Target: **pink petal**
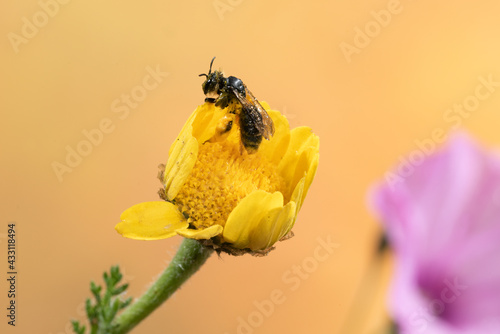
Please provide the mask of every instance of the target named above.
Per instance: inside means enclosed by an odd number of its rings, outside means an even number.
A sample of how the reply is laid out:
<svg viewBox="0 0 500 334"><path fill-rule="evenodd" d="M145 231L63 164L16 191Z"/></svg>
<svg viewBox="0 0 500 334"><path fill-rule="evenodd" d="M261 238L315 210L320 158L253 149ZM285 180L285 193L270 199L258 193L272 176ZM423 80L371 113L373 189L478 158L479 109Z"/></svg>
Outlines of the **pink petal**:
<svg viewBox="0 0 500 334"><path fill-rule="evenodd" d="M483 149L465 134L455 134L444 149L426 157L420 166L413 166L406 159L406 164L398 167L389 179L377 186L371 196L374 210L379 214L396 255L396 270L391 297L390 307L393 314L406 332L412 333L425 326L425 333L463 333L487 331L492 319L500 319L500 157ZM444 282L452 282L457 279L465 288L450 304L443 301L449 296L445 290L450 288ZM444 308L437 317L429 314L429 310L437 307L438 311L442 303ZM403 178L400 172L407 172Z"/></svg>

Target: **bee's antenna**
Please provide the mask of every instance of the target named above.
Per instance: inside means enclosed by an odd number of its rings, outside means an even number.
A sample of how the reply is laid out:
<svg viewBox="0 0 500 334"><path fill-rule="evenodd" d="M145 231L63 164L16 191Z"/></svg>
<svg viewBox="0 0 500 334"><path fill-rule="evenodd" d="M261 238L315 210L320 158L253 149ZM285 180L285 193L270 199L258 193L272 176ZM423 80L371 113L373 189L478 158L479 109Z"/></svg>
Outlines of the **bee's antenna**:
<svg viewBox="0 0 500 334"><path fill-rule="evenodd" d="M204 74L199 74L200 77L203 76L207 77L208 79L208 77L211 73L212 67L212 65L216 57L213 57L210 64L210 68L208 74L209 75L202 73Z"/></svg>
<svg viewBox="0 0 500 334"><path fill-rule="evenodd" d="M209 74L211 73L212 65L216 57L214 56L212 60L211 59Z"/></svg>

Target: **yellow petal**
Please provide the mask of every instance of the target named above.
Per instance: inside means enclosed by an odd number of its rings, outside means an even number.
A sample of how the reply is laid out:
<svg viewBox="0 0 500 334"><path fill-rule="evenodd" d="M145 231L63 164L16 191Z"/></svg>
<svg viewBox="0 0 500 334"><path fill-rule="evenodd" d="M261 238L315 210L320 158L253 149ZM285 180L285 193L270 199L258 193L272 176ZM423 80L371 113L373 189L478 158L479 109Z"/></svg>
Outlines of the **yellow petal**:
<svg viewBox="0 0 500 334"><path fill-rule="evenodd" d="M302 178L306 175L306 179L302 196L302 200L306 195L309 187L315 174L318 165L319 157L319 138L307 127L299 127L292 130L291 133L290 143L286 155L280 162L278 168L281 174L289 185L285 191L285 198L290 198L297 185Z"/></svg>
<svg viewBox="0 0 500 334"><path fill-rule="evenodd" d="M216 106L212 103L206 103L198 107L196 116L193 121L192 126L192 134L197 140L201 145L214 136L217 128L217 126L221 119L226 115L227 111Z"/></svg>
<svg viewBox="0 0 500 334"><path fill-rule="evenodd" d="M171 146L169 152L169 158L166 165L164 173L164 183L168 200L174 200L180 189L189 176L197 160L199 145L211 138L215 134L216 126L221 118L225 115L225 111L217 107L212 103L205 103L197 108L191 115L177 138Z"/></svg>
<svg viewBox="0 0 500 334"><path fill-rule="evenodd" d="M268 103L264 101L259 101L259 102L263 108L267 111L271 110L270 109L270 107Z"/></svg>
<svg viewBox="0 0 500 334"><path fill-rule="evenodd" d="M147 202L134 205L123 212L120 218L122 221L115 226L117 232L128 238L142 240L155 240L168 238L175 235L177 230L187 228L188 224L184 217L179 211L175 205L169 202L161 201Z"/></svg>
<svg viewBox="0 0 500 334"><path fill-rule="evenodd" d="M222 226L216 224L204 229L188 229L178 230L177 233L178 234L184 237L198 240L201 239L209 239L220 234L223 230Z"/></svg>
<svg viewBox="0 0 500 334"><path fill-rule="evenodd" d="M224 240L232 244L237 248L249 248L253 250L261 250L267 248L275 242L283 232L283 225L286 225L289 221L290 212L294 211L295 203L288 206L285 213L283 210L283 196L279 191L272 194L258 189L242 199L230 214L224 228L223 235Z"/></svg>
<svg viewBox="0 0 500 334"><path fill-rule="evenodd" d="M298 212L299 212L303 202L304 196L304 192L306 177L303 177L298 183L294 190L290 200L290 203L295 203L295 211L293 212L293 216L291 221L288 226L287 226L284 234L282 235L286 235L293 227L297 218Z"/></svg>
<svg viewBox="0 0 500 334"><path fill-rule="evenodd" d="M183 136L186 132L192 135L192 125L195 119L198 115L203 109L203 105L197 107L189 117L185 124L184 125L175 141L174 141L170 147L169 152L169 157L177 143L177 139L178 139Z"/></svg>
<svg viewBox="0 0 500 334"><path fill-rule="evenodd" d="M271 140L263 140L259 148L259 152L263 155L267 157L273 163L277 165L281 160L284 156L287 150L290 140L290 129L288 121L279 111L270 110L268 106L265 102L260 102L265 109L273 121L275 130L275 134L271 138Z"/></svg>
<svg viewBox="0 0 500 334"><path fill-rule="evenodd" d="M305 186L306 176L304 176L297 184L292 194L290 201L292 201L296 203L298 207L299 208L300 208L302 204L304 188Z"/></svg>
<svg viewBox="0 0 500 334"><path fill-rule="evenodd" d="M173 146L166 165L164 175L164 183L168 200L173 200L189 176L196 162L198 154L198 148L199 148L197 140L191 135L190 131L182 131L174 146Z"/></svg>
<svg viewBox="0 0 500 334"><path fill-rule="evenodd" d="M249 248L256 250L263 250L272 246L292 229L296 214L296 202L290 202L283 207L277 208L270 211L268 216L264 217L257 228L258 232L253 235Z"/></svg>
<svg viewBox="0 0 500 334"><path fill-rule="evenodd" d="M315 176L317 169L319 161L319 153L317 152L315 153L309 152L309 155L308 160L310 160L309 167L306 173L305 179L304 190L302 194L302 198L298 210L301 207L304 200L308 192L310 186Z"/></svg>

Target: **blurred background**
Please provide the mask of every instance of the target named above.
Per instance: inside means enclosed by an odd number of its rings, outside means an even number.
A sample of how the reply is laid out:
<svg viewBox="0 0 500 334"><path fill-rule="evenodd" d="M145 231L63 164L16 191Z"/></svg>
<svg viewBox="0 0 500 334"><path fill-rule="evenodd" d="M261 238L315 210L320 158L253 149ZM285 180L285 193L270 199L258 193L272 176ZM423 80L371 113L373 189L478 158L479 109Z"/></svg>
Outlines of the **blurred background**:
<svg viewBox="0 0 500 334"><path fill-rule="evenodd" d="M203 101L200 73L206 73L211 59L216 56L214 67L241 78L256 96L287 116L292 127L309 125L321 139L319 170L294 228L295 237L279 246L265 258L213 256L186 285L131 333L352 333L381 333L388 322L385 297L391 274L391 258L384 258L377 273L368 270L379 233L378 223L367 207L367 190L410 151L441 145L434 135L445 136L456 126L467 130L486 145L500 147L498 132L500 99L499 2L491 0L447 2L398 0L368 1L245 1L241 0L110 2L95 1L31 0L5 3L0 4L2 132L0 175L2 179L0 233L1 278L6 276L7 223L16 222L18 279L17 318L16 328L6 325L7 289L6 278L0 280L1 333L71 334L70 318L85 320L83 302L89 295L90 279L102 284L101 273L118 263L130 284L129 295L138 297L170 261L182 238L151 242L124 239L113 230L123 210L134 204L158 199L157 164L166 162L168 150L190 113ZM355 327L342 327L357 295L361 302L356 309ZM315 250L326 241L336 245L326 256L315 258ZM283 294L282 302L267 309L262 308L276 290ZM364 277L371 285L356 292Z"/></svg>

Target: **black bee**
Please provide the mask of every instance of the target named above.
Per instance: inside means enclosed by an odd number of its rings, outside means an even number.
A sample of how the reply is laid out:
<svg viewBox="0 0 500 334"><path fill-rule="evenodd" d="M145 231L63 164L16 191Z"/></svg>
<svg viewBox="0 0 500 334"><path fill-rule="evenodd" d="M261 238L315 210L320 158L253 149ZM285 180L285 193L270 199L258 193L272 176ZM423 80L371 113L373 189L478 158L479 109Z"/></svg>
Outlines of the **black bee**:
<svg viewBox="0 0 500 334"><path fill-rule="evenodd" d="M208 74L199 74L207 78L202 85L203 92L206 96L205 101L211 103L223 109L230 107L229 112L235 114L240 127L240 133L241 141L246 150L250 154L255 153L259 147L263 137L268 141L274 133L274 125L272 120L259 102L240 79L233 76L225 77L222 72L216 70L212 72L212 66L215 56L211 62ZM231 130L232 124L229 120L221 132L227 132Z"/></svg>

